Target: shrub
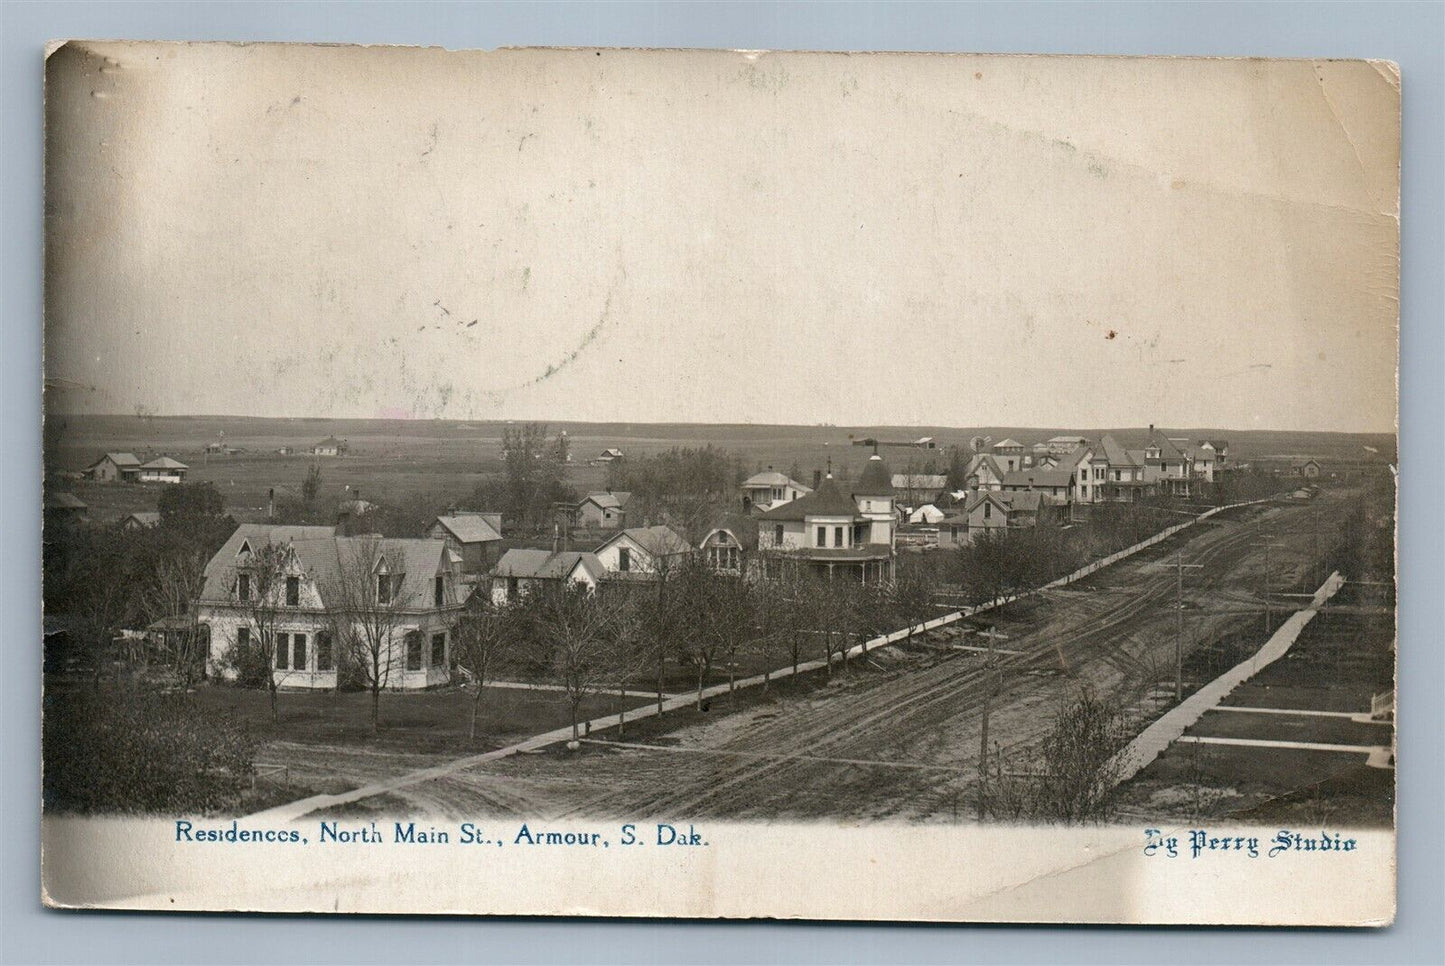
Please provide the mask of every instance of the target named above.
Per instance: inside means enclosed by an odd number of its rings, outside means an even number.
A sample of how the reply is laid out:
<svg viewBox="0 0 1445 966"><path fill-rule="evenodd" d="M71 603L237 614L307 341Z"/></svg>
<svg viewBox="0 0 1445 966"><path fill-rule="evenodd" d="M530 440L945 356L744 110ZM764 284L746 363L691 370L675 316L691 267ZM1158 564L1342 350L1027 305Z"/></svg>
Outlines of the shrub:
<svg viewBox="0 0 1445 966"><path fill-rule="evenodd" d="M255 743L242 724L227 714L204 713L185 693L152 691L131 684L47 694L43 728L43 805L50 811L172 813L212 811L230 806L249 785L253 772Z"/></svg>

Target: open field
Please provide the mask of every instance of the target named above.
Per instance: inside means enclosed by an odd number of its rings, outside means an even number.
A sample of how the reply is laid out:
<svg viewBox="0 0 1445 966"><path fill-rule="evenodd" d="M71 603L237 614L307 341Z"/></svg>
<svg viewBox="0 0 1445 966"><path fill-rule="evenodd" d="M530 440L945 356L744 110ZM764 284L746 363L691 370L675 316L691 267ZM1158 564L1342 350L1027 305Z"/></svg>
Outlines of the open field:
<svg viewBox="0 0 1445 966"><path fill-rule="evenodd" d="M360 486L367 499L385 503L421 499L440 505L466 498L478 481L502 471L500 444L503 422L289 419L213 417L55 416L46 419L46 471L79 472L107 451L129 451L144 459L165 454L189 464L191 480L215 482L238 520L263 516L268 488L297 490L312 462L322 465L326 497L339 497L343 485ZM552 423L551 431L567 430L574 460L567 481L581 493L605 486L606 468L588 465L589 459L610 446L634 456L665 451L675 446L716 446L737 454L746 473L772 466L784 472L797 468L805 478L830 464L842 479L858 473L872 449L850 445L850 439L910 440L933 435L939 450L888 448L882 451L895 472L923 471L933 459L940 471L946 469L946 448L980 434L1034 441L1062 432L1113 433L1125 446L1141 446L1148 430L893 427ZM1394 437L1376 434L1286 433L1208 429L1167 429L1169 435L1229 439L1232 462L1276 454L1312 455L1324 460L1394 460ZM156 490L154 486L79 483L74 488L99 520L117 518L135 510L155 509ZM330 434L350 441L351 455L318 459L306 453L278 456L279 447L306 450ZM204 456L205 444L220 440L245 451L231 456Z"/></svg>
<svg viewBox="0 0 1445 966"><path fill-rule="evenodd" d="M402 789L372 804L376 809L442 816L493 814L819 819L949 820L968 816L978 763L980 709L991 682L980 654L946 649L965 629L953 625L903 649L895 649L793 690L742 696L734 713L673 715L671 721L630 730L625 741L509 758ZM1262 537L1276 540L1270 563L1275 589L1302 585L1314 576L1316 531L1331 526L1351 494L1336 490L1315 503L1232 510L1063 590L1010 605L990 617L1016 654L999 656L999 693L992 699L992 733L1006 762L1039 740L1051 725L1055 709L1085 686L1137 709L1141 727L1151 713L1148 696L1172 671L1174 574L1164 565L1176 549L1207 568L1185 588L1193 610L1186 642L1191 649L1256 628L1255 647L1265 639L1262 619L1245 613L1266 575ZM334 780L357 785L380 776L373 760L357 770L333 760ZM390 776L409 770L410 762L397 761Z"/></svg>

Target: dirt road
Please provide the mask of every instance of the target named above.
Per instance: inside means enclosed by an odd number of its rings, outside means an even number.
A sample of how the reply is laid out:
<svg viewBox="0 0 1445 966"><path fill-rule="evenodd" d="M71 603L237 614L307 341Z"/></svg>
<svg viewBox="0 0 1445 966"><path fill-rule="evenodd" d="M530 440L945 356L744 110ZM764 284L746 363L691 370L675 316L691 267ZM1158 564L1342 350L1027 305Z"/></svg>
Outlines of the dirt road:
<svg viewBox="0 0 1445 966"><path fill-rule="evenodd" d="M995 676L998 691L991 701L991 737L1007 759L1049 731L1056 708L1086 686L1128 705L1148 706L1148 693L1173 678L1175 629L1173 553L1181 548L1186 562L1204 565L1185 579L1186 644L1254 631L1264 641L1264 619L1243 611L1255 607L1266 584L1265 556L1270 555L1268 585L1277 591L1307 582L1347 495L1334 492L1311 504L1254 507L1228 512L1068 588L1006 607L993 620L1012 654L996 655L992 677L982 654L945 649L965 632L959 625L934 632L921 645L836 675L831 683L803 698L768 702L645 742L649 747L586 745L582 751L513 757L409 787L375 808L455 818L518 814L531 816L793 818L944 820L967 816L977 769L981 704Z"/></svg>

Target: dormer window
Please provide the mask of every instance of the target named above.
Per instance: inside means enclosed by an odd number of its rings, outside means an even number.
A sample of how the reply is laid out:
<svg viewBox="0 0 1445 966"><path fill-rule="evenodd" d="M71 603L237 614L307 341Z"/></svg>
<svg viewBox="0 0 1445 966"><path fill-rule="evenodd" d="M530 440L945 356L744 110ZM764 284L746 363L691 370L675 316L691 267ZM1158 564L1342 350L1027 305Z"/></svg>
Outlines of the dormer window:
<svg viewBox="0 0 1445 966"><path fill-rule="evenodd" d="M383 604L390 604L392 596L392 586L390 574L382 573L377 576L377 595L378 603Z"/></svg>
<svg viewBox="0 0 1445 966"><path fill-rule="evenodd" d="M238 575L237 586L237 595L239 600L248 602L251 598L250 587L250 575L243 573Z"/></svg>
<svg viewBox="0 0 1445 966"><path fill-rule="evenodd" d="M445 605L445 582L444 575L438 574L434 580L434 605L439 608Z"/></svg>
<svg viewBox="0 0 1445 966"><path fill-rule="evenodd" d="M288 576L286 579L286 606L299 606L299 578L295 576Z"/></svg>

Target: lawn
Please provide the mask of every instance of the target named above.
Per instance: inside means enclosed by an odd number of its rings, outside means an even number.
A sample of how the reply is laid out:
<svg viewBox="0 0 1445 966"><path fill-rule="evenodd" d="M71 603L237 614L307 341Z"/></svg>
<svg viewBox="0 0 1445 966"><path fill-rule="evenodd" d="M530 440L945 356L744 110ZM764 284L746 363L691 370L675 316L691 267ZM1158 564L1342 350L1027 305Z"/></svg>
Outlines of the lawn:
<svg viewBox="0 0 1445 966"><path fill-rule="evenodd" d="M204 685L196 689L194 699L204 707L218 712L229 711L245 722L262 742L276 740L319 745L362 745L421 753L449 751L483 751L571 724L565 692L488 687L485 691L478 721L478 740L472 743L467 737L473 697L472 690L455 687L426 691L382 693L380 703L380 733L373 734L370 721L370 692L280 692L277 703L279 722L271 722L268 697L264 691L220 685ZM620 703L616 695L587 697L581 707L582 720L617 712ZM628 698L628 710L652 703L646 698Z"/></svg>

